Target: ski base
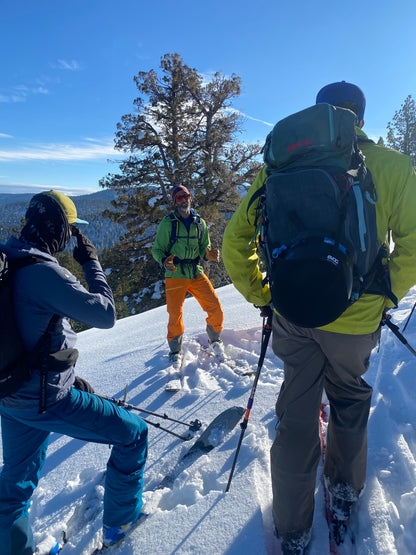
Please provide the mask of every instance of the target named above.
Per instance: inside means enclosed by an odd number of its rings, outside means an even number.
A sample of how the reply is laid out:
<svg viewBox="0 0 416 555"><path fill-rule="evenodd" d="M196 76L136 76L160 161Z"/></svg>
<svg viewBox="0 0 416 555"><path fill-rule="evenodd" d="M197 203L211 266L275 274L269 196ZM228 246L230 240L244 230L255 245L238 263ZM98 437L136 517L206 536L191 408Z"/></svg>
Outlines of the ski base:
<svg viewBox="0 0 416 555"><path fill-rule="evenodd" d="M231 407L218 415L208 426L201 435L185 454L181 458L175 466L162 480L155 489L171 488L173 483L180 473L194 463L199 457L208 452L221 443L226 435L236 426L244 413L245 409L241 407Z"/></svg>

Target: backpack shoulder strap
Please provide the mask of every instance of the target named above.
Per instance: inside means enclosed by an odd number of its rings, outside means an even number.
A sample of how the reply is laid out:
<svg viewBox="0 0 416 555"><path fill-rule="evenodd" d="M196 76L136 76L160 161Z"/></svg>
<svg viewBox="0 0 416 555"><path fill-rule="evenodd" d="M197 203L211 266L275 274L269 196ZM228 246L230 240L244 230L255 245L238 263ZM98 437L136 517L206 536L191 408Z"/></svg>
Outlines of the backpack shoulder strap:
<svg viewBox="0 0 416 555"><path fill-rule="evenodd" d="M202 240L203 232L204 228L202 223L201 218L199 214L195 213L194 216L194 221L197 225L198 233L198 243L200 244Z"/></svg>
<svg viewBox="0 0 416 555"><path fill-rule="evenodd" d="M24 267L30 265L42 262L42 261L46 261L45 259L39 256L33 255L29 255L21 258L12 259L14 260L10 261L9 262L12 269L12 270L16 270Z"/></svg>
<svg viewBox="0 0 416 555"><path fill-rule="evenodd" d="M250 223L248 215L249 210L251 206L255 201L263 196L265 192L265 184L263 184L260 188L256 190L254 194L251 197L248 203L246 214L248 223ZM258 220L260 212L260 211L259 207L256 211L256 218L254 224L257 227Z"/></svg>
<svg viewBox="0 0 416 555"><path fill-rule="evenodd" d="M360 143L371 143L375 144L375 142L373 140L361 135L357 135L357 142Z"/></svg>
<svg viewBox="0 0 416 555"><path fill-rule="evenodd" d="M173 212L171 212L168 217L170 218L171 222L171 231L169 243L167 253L169 255L171 250L173 246L176 241L178 233L179 222L175 216Z"/></svg>

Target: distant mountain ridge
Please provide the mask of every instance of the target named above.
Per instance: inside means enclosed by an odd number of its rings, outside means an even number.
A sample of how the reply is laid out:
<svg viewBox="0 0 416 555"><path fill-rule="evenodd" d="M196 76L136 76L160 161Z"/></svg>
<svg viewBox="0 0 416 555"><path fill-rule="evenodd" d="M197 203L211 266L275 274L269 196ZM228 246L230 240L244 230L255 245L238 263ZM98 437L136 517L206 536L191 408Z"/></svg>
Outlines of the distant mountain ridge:
<svg viewBox="0 0 416 555"><path fill-rule="evenodd" d="M111 201L117 196L113 190L109 189L104 190L89 194L70 197L76 205L79 217L89 222L89 225L84 227L86 234L96 246L99 251L105 248L113 246L124 232L124 227L102 216L103 211L111 206ZM35 194L27 193L0 193L0 242L4 243L12 234L21 229L21 221L26 211L28 203Z"/></svg>

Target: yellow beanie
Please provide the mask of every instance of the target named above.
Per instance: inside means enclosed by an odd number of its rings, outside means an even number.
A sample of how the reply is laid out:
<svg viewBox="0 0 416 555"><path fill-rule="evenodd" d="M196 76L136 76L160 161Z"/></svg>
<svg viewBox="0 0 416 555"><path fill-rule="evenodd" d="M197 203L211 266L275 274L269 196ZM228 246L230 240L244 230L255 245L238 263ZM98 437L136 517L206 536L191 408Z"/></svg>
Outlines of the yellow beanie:
<svg viewBox="0 0 416 555"><path fill-rule="evenodd" d="M56 200L61 206L66 214L67 218L69 224L80 223L88 224L88 222L84 220L80 220L77 216L77 211L75 205L71 199L65 195L59 192L54 190L50 190L43 193L50 196Z"/></svg>

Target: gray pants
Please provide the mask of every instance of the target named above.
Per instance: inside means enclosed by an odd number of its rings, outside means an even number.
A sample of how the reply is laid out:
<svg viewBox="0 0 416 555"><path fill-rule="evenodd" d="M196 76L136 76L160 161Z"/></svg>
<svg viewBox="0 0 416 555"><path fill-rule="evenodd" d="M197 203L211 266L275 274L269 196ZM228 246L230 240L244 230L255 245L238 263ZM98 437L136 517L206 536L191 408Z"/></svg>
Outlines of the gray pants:
<svg viewBox="0 0 416 555"><path fill-rule="evenodd" d="M330 416L324 472L331 485L345 484L357 492L357 496L365 484L367 448L367 423L371 401L372 388L360 377L367 371L371 352L378 342L381 330L365 335L349 335L298 327L275 315L273 321L273 351L284 363L284 380L276 405L276 413L279 420L276 437L271 450L271 467L273 494L273 515L276 528L283 539L302 535L312 527L316 474L320 456L319 421L320 407L324 388L330 403Z"/></svg>

